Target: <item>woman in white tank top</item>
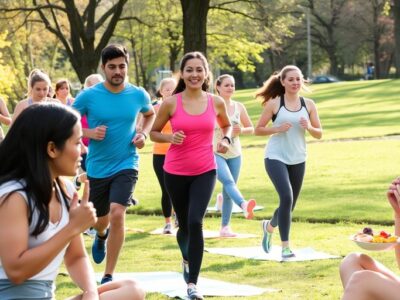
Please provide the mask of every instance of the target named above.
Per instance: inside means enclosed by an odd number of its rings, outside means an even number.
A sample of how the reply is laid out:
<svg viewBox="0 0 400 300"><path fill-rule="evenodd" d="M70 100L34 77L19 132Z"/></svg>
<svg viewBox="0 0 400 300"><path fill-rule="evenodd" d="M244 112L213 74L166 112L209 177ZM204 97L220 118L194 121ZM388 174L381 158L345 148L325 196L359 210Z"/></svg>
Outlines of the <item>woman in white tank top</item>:
<svg viewBox="0 0 400 300"><path fill-rule="evenodd" d="M74 176L80 165L81 143L82 132L79 115L72 109L60 104L48 103L39 105L31 105L23 111L10 129L0 148L0 267L0 299L25 299L50 300L55 298L54 292L55 288L54 283L60 265L63 261L73 281L82 289L82 294L73 299L144 299L144 293L132 280L116 281L97 287L93 269L86 253L81 233L96 222L96 213L92 203L88 203L88 189L79 204L77 194L60 176Z"/></svg>
<svg viewBox="0 0 400 300"><path fill-rule="evenodd" d="M298 67L289 65L284 67L278 74L272 75L256 95L262 98L264 108L255 130L255 134L261 136L271 136L266 147L264 158L266 170L279 195L280 202L279 206L275 211L271 220L262 221L263 235L262 247L266 253L270 252L272 232L278 226L282 245L282 258L286 259L295 256L289 245L289 236L293 210L300 192L305 172L306 150L305 133L307 132L313 137L318 139L322 138L322 129L315 103L310 99L304 99L298 95L303 86L304 80L301 71ZM267 126L272 119L273 126Z"/></svg>

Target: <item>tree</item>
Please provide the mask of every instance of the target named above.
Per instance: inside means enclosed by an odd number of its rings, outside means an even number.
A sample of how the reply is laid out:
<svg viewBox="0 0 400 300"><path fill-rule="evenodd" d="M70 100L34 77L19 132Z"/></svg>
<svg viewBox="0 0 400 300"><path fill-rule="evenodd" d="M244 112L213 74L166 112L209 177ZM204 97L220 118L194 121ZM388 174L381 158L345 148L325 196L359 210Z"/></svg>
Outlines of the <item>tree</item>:
<svg viewBox="0 0 400 300"><path fill-rule="evenodd" d="M183 18L183 29L184 49L184 53L195 51L200 51L206 55L207 51L207 40L206 36L207 32L207 17L209 9L210 0L180 0L182 8Z"/></svg>
<svg viewBox="0 0 400 300"><path fill-rule="evenodd" d="M336 35L339 25L340 17L342 13L342 10L348 0L330 0L328 4L327 1L318 1L318 3L314 0L307 0L305 7L309 9L313 18L311 34L313 38L313 42L326 52L330 62L330 73L334 75L338 75L338 40Z"/></svg>
<svg viewBox="0 0 400 300"><path fill-rule="evenodd" d="M394 22L394 30L395 50L395 59L396 77L400 78L400 0L393 0L392 2L392 6L391 6L393 14Z"/></svg>
<svg viewBox="0 0 400 300"><path fill-rule="evenodd" d="M26 20L28 20L32 13L36 13L45 26L45 29L54 34L61 43L81 83L83 83L85 78L92 73L96 72L100 58L102 49L107 45L122 14L124 6L128 0L118 0L101 6L101 1L94 0L90 0L86 6L78 4L70 0L55 1L51 4L49 0L44 1L32 0L32 5L27 7L21 6L8 7L9 4L3 5L0 10L5 13L22 12L26 13ZM64 17L68 20L68 27L64 26L58 21ZM96 19L96 13L102 15ZM101 14L99 12L103 10Z"/></svg>

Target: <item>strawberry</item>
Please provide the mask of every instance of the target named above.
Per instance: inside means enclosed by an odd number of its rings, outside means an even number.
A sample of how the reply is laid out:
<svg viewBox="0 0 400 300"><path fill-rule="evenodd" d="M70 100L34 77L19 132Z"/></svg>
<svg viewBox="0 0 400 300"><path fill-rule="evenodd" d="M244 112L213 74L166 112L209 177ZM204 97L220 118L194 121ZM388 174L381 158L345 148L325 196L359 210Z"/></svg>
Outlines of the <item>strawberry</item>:
<svg viewBox="0 0 400 300"><path fill-rule="evenodd" d="M390 234L384 231L381 231L380 234L381 237L386 238L390 237Z"/></svg>

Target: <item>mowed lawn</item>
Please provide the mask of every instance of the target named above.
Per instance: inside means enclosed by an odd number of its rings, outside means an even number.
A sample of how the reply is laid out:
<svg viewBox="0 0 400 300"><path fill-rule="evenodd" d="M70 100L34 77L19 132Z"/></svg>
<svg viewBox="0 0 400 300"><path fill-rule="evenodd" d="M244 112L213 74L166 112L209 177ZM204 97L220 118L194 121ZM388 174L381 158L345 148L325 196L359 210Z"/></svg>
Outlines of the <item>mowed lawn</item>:
<svg viewBox="0 0 400 300"><path fill-rule="evenodd" d="M309 247L341 256L360 250L348 237L366 226L371 226L376 230L386 230L393 233L392 211L385 197L385 192L391 180L400 174L400 140L395 136L400 134L400 80L346 82L312 86L313 93L303 94L316 102L324 130L323 140L317 141L309 138L306 174L301 195L293 215L295 221L292 226L291 243L294 248ZM342 291L338 270L340 259L293 263L280 263L249 260L205 253L201 276L263 287L278 288L280 292L245 299L340 299ZM152 168L151 144L140 150L141 156L139 180L134 194L141 204L131 209L127 219L127 230L126 242L117 267L117 272L168 271L180 271L180 254L174 238L150 235L149 232L163 224L160 201L160 190ZM260 220L271 216L278 203L278 197L264 170L263 152L268 137L252 137L243 138L243 163L239 184L240 189L246 198L255 198L264 209L256 213L256 220L246 221L241 215L232 217L232 226L235 231L257 234L256 238L240 240L214 239L206 241L206 247L216 247L253 246L260 245L261 237ZM237 91L236 98L245 104L255 125L262 110L259 101L254 99L255 90ZM59 276L57 295L60 300L79 292L68 277ZM368 253L398 273L393 251ZM204 225L206 229L218 230L220 225L220 215L208 215ZM149 294L146 299L168 299L161 294ZM221 191L221 185L217 184L210 206L214 204L216 194ZM279 244L279 235L274 234L273 244ZM103 264L95 267L98 272L103 272ZM86 237L89 254L91 240ZM212 299L228 299L220 296Z"/></svg>

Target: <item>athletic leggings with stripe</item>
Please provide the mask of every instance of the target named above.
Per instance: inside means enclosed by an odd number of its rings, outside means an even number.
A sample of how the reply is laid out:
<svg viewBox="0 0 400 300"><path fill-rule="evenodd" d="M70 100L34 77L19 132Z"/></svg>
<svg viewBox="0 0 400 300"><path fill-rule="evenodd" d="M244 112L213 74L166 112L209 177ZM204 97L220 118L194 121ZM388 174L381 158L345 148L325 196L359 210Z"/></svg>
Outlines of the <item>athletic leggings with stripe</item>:
<svg viewBox="0 0 400 300"><path fill-rule="evenodd" d="M171 199L179 224L179 228L177 234L177 241L181 251L183 259L189 262L189 282L196 284L199 274L202 262L204 248L203 231L202 229L203 219L215 185L216 179L216 170L212 170L202 174L194 176L188 176L176 175L165 172L164 177L166 187Z"/></svg>
<svg viewBox="0 0 400 300"><path fill-rule="evenodd" d="M155 172L160 185L162 194L161 195L161 203L163 215L166 219L167 218L171 217L172 209L172 203L165 187L164 178L164 172L163 167L165 159L165 155L154 154L153 157L153 168Z"/></svg>
<svg viewBox="0 0 400 300"><path fill-rule="evenodd" d="M280 201L279 206L275 211L271 223L272 227L279 227L281 241L288 241L292 217L292 212L294 209L301 189L305 171L305 162L293 165L288 165L278 160L265 158L265 168L277 192L278 192Z"/></svg>

